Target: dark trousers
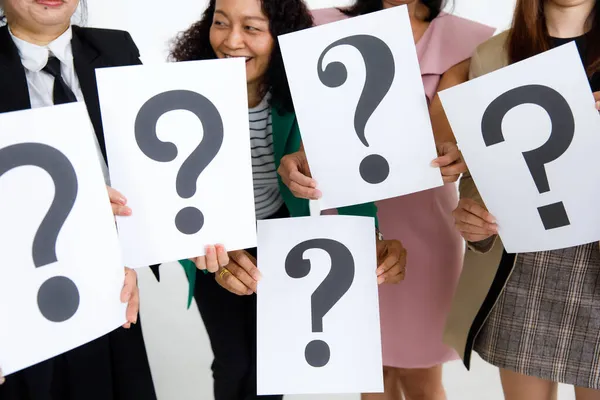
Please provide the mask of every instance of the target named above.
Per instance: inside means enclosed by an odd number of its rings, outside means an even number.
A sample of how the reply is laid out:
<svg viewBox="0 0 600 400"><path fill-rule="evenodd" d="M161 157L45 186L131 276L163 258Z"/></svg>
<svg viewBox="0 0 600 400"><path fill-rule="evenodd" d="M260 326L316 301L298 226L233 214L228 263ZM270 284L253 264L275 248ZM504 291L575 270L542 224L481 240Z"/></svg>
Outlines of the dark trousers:
<svg viewBox="0 0 600 400"><path fill-rule="evenodd" d="M221 287L215 280L215 275L198 272L195 290L195 297L202 318L208 333L214 356L212 367L214 383L214 392L215 400L281 400L284 396L258 396L256 380L256 295L246 296L238 296ZM290 216L285 208L270 218L278 218ZM256 248L246 250L256 258Z"/></svg>

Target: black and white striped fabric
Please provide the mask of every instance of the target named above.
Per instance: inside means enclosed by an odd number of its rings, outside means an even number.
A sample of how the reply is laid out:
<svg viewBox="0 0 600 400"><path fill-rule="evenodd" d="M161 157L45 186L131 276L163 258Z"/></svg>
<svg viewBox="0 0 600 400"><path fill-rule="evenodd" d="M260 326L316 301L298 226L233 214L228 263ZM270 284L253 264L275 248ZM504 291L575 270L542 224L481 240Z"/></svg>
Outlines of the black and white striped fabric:
<svg viewBox="0 0 600 400"><path fill-rule="evenodd" d="M284 203L283 199L279 191L278 180L274 158L273 138L271 112L271 108L269 104L270 95L268 93L258 106L249 110L249 116L254 193L256 218L259 219L264 219L276 213Z"/></svg>

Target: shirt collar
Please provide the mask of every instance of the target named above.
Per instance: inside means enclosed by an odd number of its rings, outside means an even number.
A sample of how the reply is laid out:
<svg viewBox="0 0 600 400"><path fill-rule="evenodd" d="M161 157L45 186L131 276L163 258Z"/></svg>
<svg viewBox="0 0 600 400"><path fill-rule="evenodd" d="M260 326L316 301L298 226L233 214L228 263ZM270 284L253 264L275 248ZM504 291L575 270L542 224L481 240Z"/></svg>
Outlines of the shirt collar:
<svg viewBox="0 0 600 400"><path fill-rule="evenodd" d="M70 26L63 34L45 46L41 46L30 43L14 36L9 28L10 35L18 50L23 66L27 69L33 72L39 72L46 66L48 59L50 53L60 60L62 64L69 64L73 62L73 57L71 44L72 34L72 29Z"/></svg>

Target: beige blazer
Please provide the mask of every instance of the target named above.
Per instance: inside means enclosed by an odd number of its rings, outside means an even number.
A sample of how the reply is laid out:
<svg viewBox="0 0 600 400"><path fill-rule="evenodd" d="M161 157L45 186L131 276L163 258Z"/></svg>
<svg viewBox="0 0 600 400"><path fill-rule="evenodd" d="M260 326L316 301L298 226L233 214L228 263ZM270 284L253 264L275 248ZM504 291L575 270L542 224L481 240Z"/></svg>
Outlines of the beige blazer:
<svg viewBox="0 0 600 400"><path fill-rule="evenodd" d="M515 255L506 254L501 241L497 236L484 243L468 243L465 255L463 269L453 301L446 325L443 339L446 344L455 349L462 359L468 369L470 365L470 358L475 338L481 329L506 284L514 266ZM490 39L478 47L471 59L469 79L473 79L502 68L508 65L508 58L506 48L508 32L504 32ZM460 198L470 198L483 203L480 195L471 176L467 173L461 179L459 186Z"/></svg>

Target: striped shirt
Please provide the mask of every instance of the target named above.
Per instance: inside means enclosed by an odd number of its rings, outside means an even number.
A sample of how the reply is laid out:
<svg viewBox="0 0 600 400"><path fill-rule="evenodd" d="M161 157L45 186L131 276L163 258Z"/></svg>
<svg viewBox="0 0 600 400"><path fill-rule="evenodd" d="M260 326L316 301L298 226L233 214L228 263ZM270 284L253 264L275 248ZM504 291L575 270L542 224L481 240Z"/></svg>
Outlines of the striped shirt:
<svg viewBox="0 0 600 400"><path fill-rule="evenodd" d="M249 110L250 139L251 145L253 179L256 219L264 219L276 213L284 203L283 199L279 191L278 178L275 165L274 154L271 109L269 104L270 94L267 94L258 106Z"/></svg>

